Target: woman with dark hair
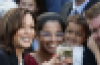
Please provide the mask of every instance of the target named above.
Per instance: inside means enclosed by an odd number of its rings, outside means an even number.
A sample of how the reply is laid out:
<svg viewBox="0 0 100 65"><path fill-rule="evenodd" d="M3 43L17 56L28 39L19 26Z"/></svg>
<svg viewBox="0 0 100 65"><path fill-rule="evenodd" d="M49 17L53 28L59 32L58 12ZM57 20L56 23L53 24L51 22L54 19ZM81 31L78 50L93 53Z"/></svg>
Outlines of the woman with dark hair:
<svg viewBox="0 0 100 65"><path fill-rule="evenodd" d="M66 59L68 63L68 64L72 63L76 65L80 65L83 64L84 60L86 57L85 55L84 57L84 55L87 50L87 41L89 37L89 36L91 33L90 28L89 30L89 26L86 20L85 21L85 17L81 15L72 15L74 16L70 16L67 20L66 24L65 25L65 39L64 37L65 41L64 46L74 46L73 49L73 56L71 57L71 61L68 61L66 57Z"/></svg>
<svg viewBox="0 0 100 65"><path fill-rule="evenodd" d="M87 44L87 38L88 40L90 33L91 35L91 32L89 28L89 26L86 20L85 21L85 17L81 15L72 15L74 16L70 16L67 21L65 25L66 25L65 30L65 41L67 44L81 46L86 46Z"/></svg>
<svg viewBox="0 0 100 65"><path fill-rule="evenodd" d="M5 22L6 28L5 26L6 32L4 38L4 46L2 52L1 54L0 52L0 64L3 65L17 65L19 64L21 65L26 62L22 62L24 61L24 57L25 53L28 53L30 49L31 52L31 48L32 40L34 39L36 31L36 25L37 27L36 23L35 18L33 18L31 14L29 14L31 13L25 10L23 10L19 8L14 8L16 9L12 9L10 10L5 14L3 18L3 22ZM28 52L26 51L27 49L28 51Z"/></svg>
<svg viewBox="0 0 100 65"><path fill-rule="evenodd" d="M34 15L32 16L36 16L36 17L40 15L41 14L46 11L45 8L43 0L16 0L16 4L17 3L19 8L22 8L29 11ZM38 42L36 38L35 38L33 43L32 44L32 48L35 52L38 48Z"/></svg>
<svg viewBox="0 0 100 65"><path fill-rule="evenodd" d="M64 24L63 20L58 14L52 13L43 13L45 14L41 14L37 19L38 23L39 23L38 28L38 38L40 45L39 50L35 53L31 53L27 55L27 59L26 58L27 62L27 65L34 65L33 61L34 61L38 64L36 65L41 65L46 61L50 61L50 59L52 59L56 51L56 47L60 44L63 43L64 28ZM28 61L29 58L31 60ZM52 63L50 64L52 65Z"/></svg>

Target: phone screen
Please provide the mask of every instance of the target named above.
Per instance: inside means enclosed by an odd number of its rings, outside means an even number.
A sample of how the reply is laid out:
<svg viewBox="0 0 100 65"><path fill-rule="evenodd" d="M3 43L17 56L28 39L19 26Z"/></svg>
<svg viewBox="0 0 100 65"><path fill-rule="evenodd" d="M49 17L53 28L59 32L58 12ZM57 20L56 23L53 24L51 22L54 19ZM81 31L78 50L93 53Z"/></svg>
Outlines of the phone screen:
<svg viewBox="0 0 100 65"><path fill-rule="evenodd" d="M67 62L68 65L71 64L72 65L73 61L73 47L69 47L65 46L67 47L57 47L57 52L56 50L57 57L61 63L63 60L65 65Z"/></svg>

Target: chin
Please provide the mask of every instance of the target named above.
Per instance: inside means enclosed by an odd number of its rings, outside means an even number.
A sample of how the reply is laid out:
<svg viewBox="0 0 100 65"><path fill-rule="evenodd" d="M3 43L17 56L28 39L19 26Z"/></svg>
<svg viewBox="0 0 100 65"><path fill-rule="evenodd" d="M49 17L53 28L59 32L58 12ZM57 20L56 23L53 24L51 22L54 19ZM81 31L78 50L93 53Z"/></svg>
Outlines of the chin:
<svg viewBox="0 0 100 65"><path fill-rule="evenodd" d="M54 54L56 52L52 50L47 51L52 54Z"/></svg>
<svg viewBox="0 0 100 65"><path fill-rule="evenodd" d="M25 46L24 44L23 48L30 48L30 46L29 45Z"/></svg>

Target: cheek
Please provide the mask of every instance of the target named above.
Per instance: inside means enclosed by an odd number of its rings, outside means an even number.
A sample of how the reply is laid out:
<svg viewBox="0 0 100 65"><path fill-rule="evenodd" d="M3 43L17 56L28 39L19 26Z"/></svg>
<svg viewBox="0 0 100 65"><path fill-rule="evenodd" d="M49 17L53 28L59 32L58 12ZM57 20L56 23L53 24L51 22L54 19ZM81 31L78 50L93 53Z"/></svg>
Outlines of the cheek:
<svg viewBox="0 0 100 65"><path fill-rule="evenodd" d="M97 34L95 32L93 35L93 39L96 39L97 38Z"/></svg>
<svg viewBox="0 0 100 65"><path fill-rule="evenodd" d="M15 40L17 41L15 42L20 42L20 40L22 36L24 33L24 31L22 30L20 30L15 34L14 39Z"/></svg>
<svg viewBox="0 0 100 65"><path fill-rule="evenodd" d="M34 38L36 33L33 29L30 34L34 40Z"/></svg>
<svg viewBox="0 0 100 65"><path fill-rule="evenodd" d="M70 35L69 33L65 33L65 39L66 41L68 37L69 39Z"/></svg>
<svg viewBox="0 0 100 65"><path fill-rule="evenodd" d="M82 37L77 37L77 42L78 44L82 44L84 42L84 38Z"/></svg>

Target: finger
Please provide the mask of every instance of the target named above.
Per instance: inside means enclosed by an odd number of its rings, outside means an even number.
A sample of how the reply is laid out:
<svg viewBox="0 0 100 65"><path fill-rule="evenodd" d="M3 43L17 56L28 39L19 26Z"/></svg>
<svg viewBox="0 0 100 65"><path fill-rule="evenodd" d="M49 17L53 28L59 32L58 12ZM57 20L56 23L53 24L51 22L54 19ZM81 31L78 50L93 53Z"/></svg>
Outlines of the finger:
<svg viewBox="0 0 100 65"><path fill-rule="evenodd" d="M44 61L44 63L48 63L48 61Z"/></svg>
<svg viewBox="0 0 100 65"><path fill-rule="evenodd" d="M53 57L47 62L50 63L55 63L56 61L56 55L51 56Z"/></svg>

